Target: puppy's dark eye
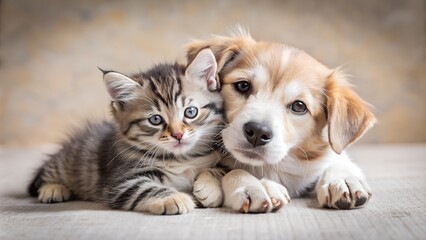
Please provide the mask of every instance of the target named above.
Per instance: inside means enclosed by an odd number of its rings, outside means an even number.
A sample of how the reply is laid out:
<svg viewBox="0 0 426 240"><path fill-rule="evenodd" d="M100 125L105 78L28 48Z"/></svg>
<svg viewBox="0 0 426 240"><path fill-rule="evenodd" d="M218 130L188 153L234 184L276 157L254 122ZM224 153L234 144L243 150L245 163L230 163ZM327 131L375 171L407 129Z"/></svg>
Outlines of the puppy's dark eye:
<svg viewBox="0 0 426 240"><path fill-rule="evenodd" d="M291 111L296 114L301 115L305 114L307 111L308 110L304 102L300 101L301 100L297 100L293 102L290 107Z"/></svg>
<svg viewBox="0 0 426 240"><path fill-rule="evenodd" d="M237 91L241 93L245 93L249 91L251 88L251 86L249 82L247 81L240 81L235 83L234 82L234 87Z"/></svg>
<svg viewBox="0 0 426 240"><path fill-rule="evenodd" d="M151 124L155 125L159 125L163 122L163 118L160 115L156 114L158 115L154 115L152 116L148 119Z"/></svg>
<svg viewBox="0 0 426 240"><path fill-rule="evenodd" d="M185 117L189 118L191 119L196 117L198 113L198 109L195 107L191 107L193 106L186 108L184 112Z"/></svg>

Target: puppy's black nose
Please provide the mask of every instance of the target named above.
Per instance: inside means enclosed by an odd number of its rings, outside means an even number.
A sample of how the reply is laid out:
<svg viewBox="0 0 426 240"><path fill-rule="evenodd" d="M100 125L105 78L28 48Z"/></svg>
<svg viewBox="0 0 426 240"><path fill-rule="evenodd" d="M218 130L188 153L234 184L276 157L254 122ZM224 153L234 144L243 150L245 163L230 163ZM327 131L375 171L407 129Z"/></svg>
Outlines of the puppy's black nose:
<svg viewBox="0 0 426 240"><path fill-rule="evenodd" d="M255 122L249 122L245 124L244 123L243 131L247 141L253 145L253 147L264 145L271 141L273 134L272 130L267 126L266 125Z"/></svg>

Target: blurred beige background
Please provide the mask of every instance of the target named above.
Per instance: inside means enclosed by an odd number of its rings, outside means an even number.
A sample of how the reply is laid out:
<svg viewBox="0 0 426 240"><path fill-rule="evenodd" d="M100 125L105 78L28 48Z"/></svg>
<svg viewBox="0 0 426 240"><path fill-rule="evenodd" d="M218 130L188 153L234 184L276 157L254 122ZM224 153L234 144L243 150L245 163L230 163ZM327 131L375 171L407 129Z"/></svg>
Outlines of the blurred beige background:
<svg viewBox="0 0 426 240"><path fill-rule="evenodd" d="M367 143L424 142L426 138L426 6L425 0L339 1L185 1L124 1L6 0L2 0L0 7L0 144L12 146L17 145L34 145L61 141L68 131L88 119L97 119L108 116L108 98L97 66L127 73L144 69L156 63L173 60L184 55L182 46L192 38L208 38L211 33L226 34L236 23L248 27L254 38L285 43L301 48L330 67L342 66L353 76L352 81L361 96L374 105L379 122L361 141Z"/></svg>

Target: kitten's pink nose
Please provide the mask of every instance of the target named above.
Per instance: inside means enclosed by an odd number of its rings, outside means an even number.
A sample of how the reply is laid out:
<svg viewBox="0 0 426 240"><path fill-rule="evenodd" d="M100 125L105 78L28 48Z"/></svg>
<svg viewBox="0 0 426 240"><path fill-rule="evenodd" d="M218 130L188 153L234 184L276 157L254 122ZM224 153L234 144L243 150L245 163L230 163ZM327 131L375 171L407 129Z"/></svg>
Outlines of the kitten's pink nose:
<svg viewBox="0 0 426 240"><path fill-rule="evenodd" d="M179 141L182 139L183 135L183 133L179 132L177 133L172 134L173 137Z"/></svg>

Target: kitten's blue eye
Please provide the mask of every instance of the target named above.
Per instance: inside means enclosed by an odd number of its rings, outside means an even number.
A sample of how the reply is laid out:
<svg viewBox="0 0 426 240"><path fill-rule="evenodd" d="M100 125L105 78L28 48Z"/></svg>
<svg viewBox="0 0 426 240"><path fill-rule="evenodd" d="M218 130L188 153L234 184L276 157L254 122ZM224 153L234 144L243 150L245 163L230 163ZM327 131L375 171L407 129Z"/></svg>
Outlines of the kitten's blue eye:
<svg viewBox="0 0 426 240"><path fill-rule="evenodd" d="M186 108L184 113L185 117L190 118L191 118L191 119L196 117L198 113L198 109L195 107L191 107L193 106Z"/></svg>
<svg viewBox="0 0 426 240"><path fill-rule="evenodd" d="M159 115L154 115L152 116L148 119L150 123L154 125L158 125L162 123L163 122L163 118Z"/></svg>

